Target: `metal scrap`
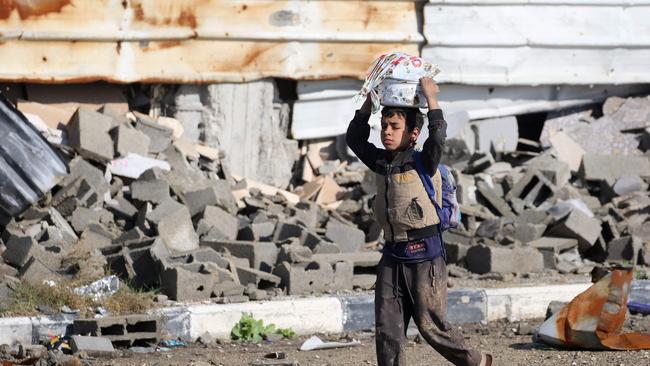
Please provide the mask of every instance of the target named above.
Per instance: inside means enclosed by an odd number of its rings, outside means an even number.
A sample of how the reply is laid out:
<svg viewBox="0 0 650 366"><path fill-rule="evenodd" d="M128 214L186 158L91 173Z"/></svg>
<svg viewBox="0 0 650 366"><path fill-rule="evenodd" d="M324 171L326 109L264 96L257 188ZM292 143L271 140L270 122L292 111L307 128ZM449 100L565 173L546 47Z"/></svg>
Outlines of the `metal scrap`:
<svg viewBox="0 0 650 366"><path fill-rule="evenodd" d="M634 333L621 333L627 310L627 303L634 271L632 267L628 268L615 268L584 292L578 295L560 311L548 319L539 329L539 339L548 344L555 346L591 349L622 350L650 349L650 334Z"/></svg>

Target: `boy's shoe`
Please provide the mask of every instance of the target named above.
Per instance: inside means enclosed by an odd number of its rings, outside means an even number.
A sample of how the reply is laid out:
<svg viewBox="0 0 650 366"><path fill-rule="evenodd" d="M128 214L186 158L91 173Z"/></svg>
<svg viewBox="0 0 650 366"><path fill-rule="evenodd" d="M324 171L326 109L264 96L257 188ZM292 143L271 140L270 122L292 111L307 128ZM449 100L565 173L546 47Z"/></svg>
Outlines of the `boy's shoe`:
<svg viewBox="0 0 650 366"><path fill-rule="evenodd" d="M482 353L481 361L479 365L482 366L496 366L492 354L488 353Z"/></svg>

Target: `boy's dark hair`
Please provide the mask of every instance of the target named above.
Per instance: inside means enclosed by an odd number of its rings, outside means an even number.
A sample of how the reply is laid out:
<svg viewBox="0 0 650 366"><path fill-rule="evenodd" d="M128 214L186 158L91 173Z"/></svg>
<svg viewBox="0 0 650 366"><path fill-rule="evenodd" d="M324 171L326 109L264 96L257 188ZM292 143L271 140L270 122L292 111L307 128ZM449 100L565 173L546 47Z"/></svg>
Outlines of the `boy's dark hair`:
<svg viewBox="0 0 650 366"><path fill-rule="evenodd" d="M385 106L381 111L382 120L384 118L391 117L395 115L401 116L405 119L408 132L412 132L416 126L421 130L424 123L424 119L422 114L419 109L415 108L397 107L393 107Z"/></svg>

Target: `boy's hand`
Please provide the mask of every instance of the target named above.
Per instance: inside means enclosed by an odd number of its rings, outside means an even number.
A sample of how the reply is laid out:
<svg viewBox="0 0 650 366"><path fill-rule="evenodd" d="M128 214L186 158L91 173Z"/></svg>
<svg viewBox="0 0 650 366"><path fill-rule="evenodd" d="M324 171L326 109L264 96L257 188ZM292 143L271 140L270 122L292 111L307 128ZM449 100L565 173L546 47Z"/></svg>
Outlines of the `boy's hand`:
<svg viewBox="0 0 650 366"><path fill-rule="evenodd" d="M371 93L368 93L364 102L360 110L360 112L367 114L371 114L372 110L372 100L370 94Z"/></svg>
<svg viewBox="0 0 650 366"><path fill-rule="evenodd" d="M439 87L432 78L428 77L420 78L420 82L422 89L424 95L427 100L429 110L439 109L437 95L439 92Z"/></svg>

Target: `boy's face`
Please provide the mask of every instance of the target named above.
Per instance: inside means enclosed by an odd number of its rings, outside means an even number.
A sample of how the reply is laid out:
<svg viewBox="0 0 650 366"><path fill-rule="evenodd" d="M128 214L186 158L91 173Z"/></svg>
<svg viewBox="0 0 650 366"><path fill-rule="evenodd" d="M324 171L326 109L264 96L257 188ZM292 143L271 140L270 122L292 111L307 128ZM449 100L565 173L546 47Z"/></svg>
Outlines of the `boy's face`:
<svg viewBox="0 0 650 366"><path fill-rule="evenodd" d="M419 134L419 130L416 126L409 134L407 127L405 117L394 113L391 117L382 117L381 128L381 141L387 151L401 151L407 149L412 143L416 141Z"/></svg>

